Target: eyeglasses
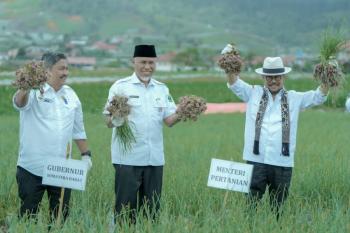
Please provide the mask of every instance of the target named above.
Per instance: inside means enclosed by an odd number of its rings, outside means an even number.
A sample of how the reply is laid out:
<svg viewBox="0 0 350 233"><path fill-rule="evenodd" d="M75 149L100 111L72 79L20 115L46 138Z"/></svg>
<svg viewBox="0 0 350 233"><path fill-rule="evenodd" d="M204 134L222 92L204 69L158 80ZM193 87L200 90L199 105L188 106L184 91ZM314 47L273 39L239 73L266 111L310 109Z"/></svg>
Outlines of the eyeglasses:
<svg viewBox="0 0 350 233"><path fill-rule="evenodd" d="M266 80L266 81L270 82L274 81L273 80L277 82L281 81L282 77L281 75L276 75L278 76L264 76Z"/></svg>

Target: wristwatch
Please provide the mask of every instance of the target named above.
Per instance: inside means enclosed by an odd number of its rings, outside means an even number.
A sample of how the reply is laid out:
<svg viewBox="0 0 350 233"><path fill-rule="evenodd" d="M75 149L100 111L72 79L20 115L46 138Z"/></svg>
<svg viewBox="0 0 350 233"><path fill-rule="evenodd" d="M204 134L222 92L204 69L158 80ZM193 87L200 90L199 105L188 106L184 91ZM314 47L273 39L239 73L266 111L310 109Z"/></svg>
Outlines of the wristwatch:
<svg viewBox="0 0 350 233"><path fill-rule="evenodd" d="M86 150L88 151L81 153L81 156L86 156L86 155L90 157L92 156L92 154L90 150Z"/></svg>

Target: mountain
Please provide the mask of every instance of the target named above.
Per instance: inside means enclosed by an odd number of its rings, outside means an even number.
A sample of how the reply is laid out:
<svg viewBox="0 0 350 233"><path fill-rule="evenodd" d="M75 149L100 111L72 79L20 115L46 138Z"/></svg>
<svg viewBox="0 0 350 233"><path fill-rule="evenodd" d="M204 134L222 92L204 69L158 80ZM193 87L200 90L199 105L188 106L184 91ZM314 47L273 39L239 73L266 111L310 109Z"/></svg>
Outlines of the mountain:
<svg viewBox="0 0 350 233"><path fill-rule="evenodd" d="M328 27L345 28L345 36L349 36L350 8L350 0L225 0L118 0L62 0L58 1L46 0L8 0L2 1L0 18L10 22L8 28L29 32L34 31L42 32L65 33L73 36L88 35L98 38L105 38L116 35L126 35L145 42L160 43L164 50L194 46L218 49L222 48L225 44L232 41L239 45L240 49L246 52L263 53L276 53L287 52L297 48L314 51L317 49L323 31Z"/></svg>

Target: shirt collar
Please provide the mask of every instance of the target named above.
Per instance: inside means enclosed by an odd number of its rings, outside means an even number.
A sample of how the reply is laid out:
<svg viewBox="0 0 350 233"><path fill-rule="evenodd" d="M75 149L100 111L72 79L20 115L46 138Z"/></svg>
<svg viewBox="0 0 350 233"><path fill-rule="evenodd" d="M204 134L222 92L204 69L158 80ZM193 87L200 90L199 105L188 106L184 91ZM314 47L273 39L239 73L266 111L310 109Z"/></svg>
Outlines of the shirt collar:
<svg viewBox="0 0 350 233"><path fill-rule="evenodd" d="M47 83L45 83L43 87L43 89L44 93L48 92L62 93L64 94L67 88L67 86L65 85L62 86L61 89L60 89L56 92L55 91L52 86L51 86Z"/></svg>
<svg viewBox="0 0 350 233"><path fill-rule="evenodd" d="M287 93L287 91L283 86L282 88L277 94L278 98L281 99L282 98L282 94L283 92Z"/></svg>
<svg viewBox="0 0 350 233"><path fill-rule="evenodd" d="M143 84L139 79L136 74L135 71L131 77L131 83L136 84ZM155 85L153 78L151 76L150 81L148 85L151 86Z"/></svg>
<svg viewBox="0 0 350 233"><path fill-rule="evenodd" d="M50 89L54 90L53 89L48 83L45 83L43 87L43 91L46 92L50 90Z"/></svg>
<svg viewBox="0 0 350 233"><path fill-rule="evenodd" d="M285 90L286 93L287 91L283 86L282 89L278 90L280 91L275 95L275 98L280 99L281 99L282 94L282 90ZM272 98L272 95L268 88L264 86L263 88L267 90L268 95Z"/></svg>

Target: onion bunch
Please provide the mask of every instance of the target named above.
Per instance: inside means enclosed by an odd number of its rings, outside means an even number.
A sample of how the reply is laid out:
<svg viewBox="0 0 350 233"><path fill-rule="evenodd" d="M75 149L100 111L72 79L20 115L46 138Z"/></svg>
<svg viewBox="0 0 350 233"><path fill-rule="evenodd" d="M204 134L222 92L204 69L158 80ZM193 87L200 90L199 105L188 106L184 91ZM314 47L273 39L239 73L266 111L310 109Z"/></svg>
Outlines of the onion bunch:
<svg viewBox="0 0 350 233"><path fill-rule="evenodd" d="M330 31L326 31L324 34L320 50L320 62L315 66L313 74L314 79L320 82L324 85L331 88L336 89L340 88L343 80L344 80L343 74L339 65L336 59L336 55L339 51L343 41L341 37L338 33L333 33Z"/></svg>
<svg viewBox="0 0 350 233"><path fill-rule="evenodd" d="M339 86L342 82L343 78L342 72L336 60L330 60L330 61L322 63L320 63L315 66L313 75L315 79L316 80L329 87L335 88Z"/></svg>
<svg viewBox="0 0 350 233"><path fill-rule="evenodd" d="M240 57L239 53L235 47L233 45L229 44L223 49L224 50L220 53L222 54L218 62L219 67L225 71L227 73L233 73L237 74L240 73L242 68L243 62Z"/></svg>
<svg viewBox="0 0 350 233"><path fill-rule="evenodd" d="M107 107L107 111L111 114L112 118L119 119L123 120L120 126L116 126L115 133L122 150L124 154L131 151L133 143L137 142L136 141L135 137L132 130L130 122L128 120L128 115L129 115L131 111L131 107L128 103L128 98L124 96L119 95L115 95L109 103Z"/></svg>
<svg viewBox="0 0 350 233"><path fill-rule="evenodd" d="M179 120L184 121L190 120L195 121L198 119L199 115L203 113L207 108L206 104L206 100L201 97L198 97L194 95L189 95L191 96L186 96L180 97L178 107L176 112L179 117Z"/></svg>
<svg viewBox="0 0 350 233"><path fill-rule="evenodd" d="M131 107L128 103L128 98L124 96L119 95L115 95L109 103L109 104L107 107L107 111L114 117L119 118L123 118L127 117L130 113L131 111Z"/></svg>
<svg viewBox="0 0 350 233"><path fill-rule="evenodd" d="M48 73L44 66L44 63L41 61L32 61L24 65L24 67L18 69L15 74L16 74L16 79L12 84L18 89L28 90L33 89L39 89L42 93L43 91L43 87L46 81L47 81Z"/></svg>

